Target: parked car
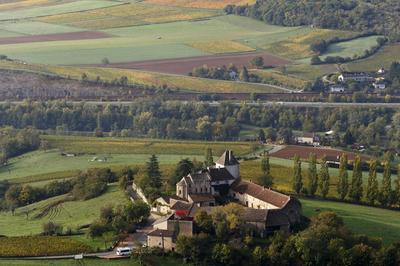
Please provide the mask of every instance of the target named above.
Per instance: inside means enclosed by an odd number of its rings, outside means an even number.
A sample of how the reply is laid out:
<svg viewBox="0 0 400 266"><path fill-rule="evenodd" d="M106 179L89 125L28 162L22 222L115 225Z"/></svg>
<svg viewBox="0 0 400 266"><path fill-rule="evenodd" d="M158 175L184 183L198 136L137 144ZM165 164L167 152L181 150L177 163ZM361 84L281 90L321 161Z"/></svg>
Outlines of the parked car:
<svg viewBox="0 0 400 266"><path fill-rule="evenodd" d="M116 254L119 256L126 256L132 254L132 248L128 247L119 247L118 249L117 247Z"/></svg>

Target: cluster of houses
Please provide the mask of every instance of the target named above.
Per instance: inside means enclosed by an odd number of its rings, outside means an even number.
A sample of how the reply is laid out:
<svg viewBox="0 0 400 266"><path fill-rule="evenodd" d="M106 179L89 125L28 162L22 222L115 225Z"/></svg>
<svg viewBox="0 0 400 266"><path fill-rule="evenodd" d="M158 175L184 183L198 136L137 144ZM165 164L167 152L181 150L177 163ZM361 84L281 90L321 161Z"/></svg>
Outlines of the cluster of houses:
<svg viewBox="0 0 400 266"><path fill-rule="evenodd" d="M338 83L330 86L329 89L331 93L342 93L346 91L346 83L351 82L366 83L371 85L377 90L382 90L386 89L386 84L384 76L385 72L385 68L380 68L376 73L358 72L342 72L338 77Z"/></svg>
<svg viewBox="0 0 400 266"><path fill-rule="evenodd" d="M223 155L217 160L214 166L206 168L199 172L184 176L176 185L176 195L169 197L161 197L156 200L152 211L163 214L165 216L153 223L153 230L147 234L147 246L152 247L157 247L167 250L174 250L176 241L178 235L193 236L194 232L194 218L198 212L203 211L211 215L219 210L217 198L237 203L243 206L241 217L245 227L251 232L262 237L278 230L289 231L292 226L301 220L302 212L301 203L295 198L248 181L241 180L239 162L234 156L232 151L225 151Z"/></svg>

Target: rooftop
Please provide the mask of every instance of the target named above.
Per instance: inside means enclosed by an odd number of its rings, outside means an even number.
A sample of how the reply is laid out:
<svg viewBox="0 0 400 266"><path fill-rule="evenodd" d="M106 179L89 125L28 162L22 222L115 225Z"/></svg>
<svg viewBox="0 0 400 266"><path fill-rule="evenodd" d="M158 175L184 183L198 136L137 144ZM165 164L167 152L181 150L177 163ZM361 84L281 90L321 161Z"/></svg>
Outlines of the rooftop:
<svg viewBox="0 0 400 266"><path fill-rule="evenodd" d="M231 189L236 192L239 193L243 194L245 193L253 197L263 201L271 204L279 208L282 208L290 201L291 197L283 194L253 183L245 181L241 181L233 184Z"/></svg>
<svg viewBox="0 0 400 266"><path fill-rule="evenodd" d="M230 150L226 150L222 155L216 162L216 164L225 165L223 166L232 165L237 165L239 164L238 160L234 157L233 152Z"/></svg>
<svg viewBox="0 0 400 266"><path fill-rule="evenodd" d="M175 231L167 230L156 229L154 230L149 233L148 232L148 236L169 237L174 237L175 233L173 232Z"/></svg>

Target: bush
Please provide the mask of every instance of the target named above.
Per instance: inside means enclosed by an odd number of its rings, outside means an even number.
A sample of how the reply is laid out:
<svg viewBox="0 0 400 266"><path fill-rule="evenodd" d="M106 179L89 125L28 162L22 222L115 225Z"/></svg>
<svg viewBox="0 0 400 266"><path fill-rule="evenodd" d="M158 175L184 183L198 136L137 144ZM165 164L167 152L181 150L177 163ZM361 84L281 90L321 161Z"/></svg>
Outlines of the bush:
<svg viewBox="0 0 400 266"><path fill-rule="evenodd" d="M62 235L63 229L62 225L56 223L49 221L51 222L44 223L43 226L43 230L42 234L48 236Z"/></svg>

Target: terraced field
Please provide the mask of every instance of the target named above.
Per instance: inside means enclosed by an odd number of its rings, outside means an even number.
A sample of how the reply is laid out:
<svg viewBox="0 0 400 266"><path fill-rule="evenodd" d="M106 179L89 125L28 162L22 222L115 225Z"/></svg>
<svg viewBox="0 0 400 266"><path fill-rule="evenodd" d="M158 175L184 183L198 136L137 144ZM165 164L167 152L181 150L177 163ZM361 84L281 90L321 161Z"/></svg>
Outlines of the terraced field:
<svg viewBox="0 0 400 266"><path fill-rule="evenodd" d="M100 208L108 204L113 204L115 205L127 203L128 200L124 194L119 188L117 184L113 184L108 189L106 193L94 199L83 201L71 201L55 204L66 196L60 196L41 201L40 202L16 209L14 216L11 212L0 212L0 235L14 236L37 234L42 231L42 224L51 220L64 226L64 228L68 227L73 228L90 223L99 216ZM41 215L45 209L50 206L53 206L46 215ZM25 212L29 210L29 215L27 219Z"/></svg>

